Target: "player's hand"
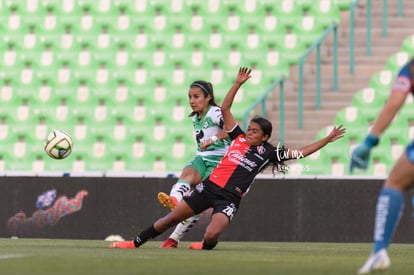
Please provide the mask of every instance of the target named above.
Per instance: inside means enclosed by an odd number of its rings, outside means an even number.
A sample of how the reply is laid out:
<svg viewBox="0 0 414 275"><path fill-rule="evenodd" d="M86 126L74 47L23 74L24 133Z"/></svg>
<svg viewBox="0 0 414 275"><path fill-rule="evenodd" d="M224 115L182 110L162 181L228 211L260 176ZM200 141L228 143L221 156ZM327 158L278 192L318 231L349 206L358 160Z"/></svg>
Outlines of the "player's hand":
<svg viewBox="0 0 414 275"><path fill-rule="evenodd" d="M379 138L370 134L365 138L365 139L363 143L359 145L352 151L351 156L350 172L352 173L355 167L356 168L357 168L365 170L368 166L369 159L370 157L371 149L378 144Z"/></svg>
<svg viewBox="0 0 414 275"><path fill-rule="evenodd" d="M213 143L210 139L205 141L204 141L200 144L200 148L203 150L207 150L207 147L213 144Z"/></svg>
<svg viewBox="0 0 414 275"><path fill-rule="evenodd" d="M338 126L334 126L332 130L331 131L328 136L329 140L328 142L332 142L337 140L338 139L343 137L346 131L346 127L345 129L342 125Z"/></svg>
<svg viewBox="0 0 414 275"><path fill-rule="evenodd" d="M242 84L250 78L251 76L250 74L252 70L250 68L244 67L240 67L236 80L237 83Z"/></svg>

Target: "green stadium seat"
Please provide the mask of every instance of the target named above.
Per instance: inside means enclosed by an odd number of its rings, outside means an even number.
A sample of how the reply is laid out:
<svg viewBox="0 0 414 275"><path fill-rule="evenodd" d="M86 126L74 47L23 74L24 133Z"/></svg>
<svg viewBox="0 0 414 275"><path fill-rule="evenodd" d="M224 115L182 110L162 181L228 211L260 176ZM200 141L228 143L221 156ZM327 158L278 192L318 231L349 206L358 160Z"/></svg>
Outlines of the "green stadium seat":
<svg viewBox="0 0 414 275"><path fill-rule="evenodd" d="M245 46L242 49L243 53L249 51L260 50L261 46L265 43L262 40L263 34L260 25L256 25L261 23L258 22L253 22L246 25L246 30L243 32L241 32L242 36L243 36L244 44L240 44Z"/></svg>
<svg viewBox="0 0 414 275"><path fill-rule="evenodd" d="M70 164L70 171L75 172L84 172L86 171L85 166L86 166L85 162L85 155L74 150L74 152L66 159L64 160L68 162L68 167ZM66 167L65 165L65 169L66 171Z"/></svg>
<svg viewBox="0 0 414 275"><path fill-rule="evenodd" d="M49 117L41 115L37 117L36 118L36 123L33 127L33 139L39 142L44 142L44 141L48 135L53 129L58 129L62 127L51 127L54 125L50 124L50 121L53 121L53 119L49 119Z"/></svg>
<svg viewBox="0 0 414 275"><path fill-rule="evenodd" d="M168 137L168 131L169 125L167 124L168 120L162 117L158 117L150 115L146 120L139 123L134 123L134 129L129 129L132 135L136 135L145 136L146 140L154 142L160 142L165 141Z"/></svg>
<svg viewBox="0 0 414 275"><path fill-rule="evenodd" d="M9 148L7 149L10 154L16 158L16 162L23 161L27 156L27 159L32 156L35 151L36 150L40 150L43 148L40 146L32 146L37 144L38 142L34 140L33 136L29 133L19 133L18 135L14 135L14 137L13 138L9 140Z"/></svg>
<svg viewBox="0 0 414 275"><path fill-rule="evenodd" d="M335 176L343 176L348 174L349 172L349 162L350 158L349 155L343 154L339 154L337 155L330 155L329 160L330 158L331 167L331 171L330 175Z"/></svg>
<svg viewBox="0 0 414 275"><path fill-rule="evenodd" d="M414 53L414 34L412 35L410 35L403 40L401 47L401 51L403 51L407 52L411 55L413 55Z"/></svg>
<svg viewBox="0 0 414 275"><path fill-rule="evenodd" d="M31 24L33 25L27 25L22 29L21 33L16 34L14 33L10 33L6 34L5 39L6 41L10 41L16 45L14 46L24 49L36 49L40 44L41 37L41 33L38 26Z"/></svg>
<svg viewBox="0 0 414 275"><path fill-rule="evenodd" d="M389 57L386 63L386 69L392 71L394 75L397 74L402 67L404 65L408 62L411 57L411 56L408 52L402 51L400 51L395 53L390 57Z"/></svg>
<svg viewBox="0 0 414 275"><path fill-rule="evenodd" d="M289 65L297 64L299 61L300 56L304 53L306 49L306 45L301 40L300 36L294 33L287 33L284 38L283 42L280 46L280 50L287 61Z"/></svg>
<svg viewBox="0 0 414 275"><path fill-rule="evenodd" d="M54 6L46 6L41 9L40 12L36 12L36 16L25 16L28 21L27 24L33 24L39 27L39 31L40 31L42 35L47 35L45 36L59 34L60 29L59 27L61 24L60 19L62 18L57 12Z"/></svg>
<svg viewBox="0 0 414 275"><path fill-rule="evenodd" d="M126 34L130 34L131 30L135 25L132 19L133 13L129 8L124 5L118 5L117 7L109 8L102 11L95 9L96 17L95 19L98 25L111 25L114 32L122 34L122 33Z"/></svg>
<svg viewBox="0 0 414 275"><path fill-rule="evenodd" d="M381 144L383 144L388 147L397 144L404 145L408 144L410 140L409 135L409 122L402 117L397 116L394 120L392 124L386 129L381 138Z"/></svg>
<svg viewBox="0 0 414 275"><path fill-rule="evenodd" d="M42 152L38 152L40 153L35 154L33 158L31 160L31 170L35 172L41 172L46 170L46 163L45 165L46 159L47 161L49 157L45 154Z"/></svg>
<svg viewBox="0 0 414 275"><path fill-rule="evenodd" d="M386 95L378 93L375 89L371 88L364 88L364 89L357 91L353 97L352 102L352 106L355 106L361 112L363 116L370 120L374 120L378 115L380 110L385 103L387 99Z"/></svg>
<svg viewBox="0 0 414 275"><path fill-rule="evenodd" d="M313 0L296 0L296 3L300 5L301 6L304 11L305 9L305 11L310 9L314 4L315 6L315 1Z"/></svg>
<svg viewBox="0 0 414 275"><path fill-rule="evenodd" d="M299 36L301 41L308 47L312 45L323 33L323 25L319 23L319 22L315 16L309 15L306 14L302 17L301 24L298 24L293 27L293 32Z"/></svg>
<svg viewBox="0 0 414 275"><path fill-rule="evenodd" d="M35 99L28 97L25 96L20 98L18 105L16 105L13 112L15 116L16 121L18 124L31 120L35 117L37 110L37 106L32 103L36 100Z"/></svg>
<svg viewBox="0 0 414 275"><path fill-rule="evenodd" d="M312 5L310 11L309 9L309 14L313 16L317 19L317 23L321 25L325 28L333 24L334 23L339 24L340 20L340 11L338 7L335 3L334 0L318 0L318 2Z"/></svg>
<svg viewBox="0 0 414 275"><path fill-rule="evenodd" d="M0 108L0 126L4 131L5 132L1 132L0 137L1 141L14 136L14 134L12 131L12 126L16 124L16 120L15 116L12 112L14 108L13 107L5 108L7 107L4 107Z"/></svg>
<svg viewBox="0 0 414 275"><path fill-rule="evenodd" d="M336 158L340 159L342 156L349 157L351 152L351 145L350 138L345 133L344 137L335 141L335 146L331 146L328 148L322 150L322 153L327 155L331 157L332 158ZM331 131L333 127L333 126L334 125L325 127L318 131L317 136L316 134L315 140L319 140L327 136ZM338 126L340 125L335 125Z"/></svg>
<svg viewBox="0 0 414 275"><path fill-rule="evenodd" d="M204 14L205 22L206 20L205 26L217 25L221 25L222 27L223 34L228 35L235 34L240 31L244 28L242 17L239 11L240 10L239 6L233 5L229 5L222 8L217 12L213 14L215 15ZM200 10L199 13L203 16L204 11ZM199 31L202 29L198 29Z"/></svg>
<svg viewBox="0 0 414 275"><path fill-rule="evenodd" d="M77 146L77 144L85 142L90 135L91 133L91 128L93 124L91 123L91 119L82 115L72 115L69 119L67 123L62 127L63 126L57 127L60 125L56 123L51 122L51 127L55 128L59 128L64 130L70 134L73 140L74 144L74 146Z"/></svg>
<svg viewBox="0 0 414 275"><path fill-rule="evenodd" d="M131 127L136 123L143 123L152 116L151 107L152 100L144 97L139 97L135 100L129 100L128 102L121 104L115 109L113 111L113 115L117 117L127 118L127 121L131 121Z"/></svg>
<svg viewBox="0 0 414 275"><path fill-rule="evenodd" d="M366 134L368 129L370 121L366 117L362 116L361 112L357 107L350 106L340 110L336 115L334 121L334 125L343 125L347 129L347 133L351 138L356 133L358 138L361 133Z"/></svg>
<svg viewBox="0 0 414 275"><path fill-rule="evenodd" d="M301 18L303 14L303 10L300 4L294 0L282 0L278 5L272 6L274 7L274 11L277 17L279 22L286 27L292 28L294 25L301 21Z"/></svg>
<svg viewBox="0 0 414 275"><path fill-rule="evenodd" d="M13 116L9 115L9 116L4 114L0 114L0 143L9 139L12 135Z"/></svg>
<svg viewBox="0 0 414 275"><path fill-rule="evenodd" d="M138 160L132 159L128 157L124 157L125 159L125 171L138 172L152 172L154 168L154 163L155 159L151 156L143 160Z"/></svg>
<svg viewBox="0 0 414 275"><path fill-rule="evenodd" d="M6 18L5 23L7 23L3 25L3 28L8 32L16 32L21 31L25 25L24 18L21 13L23 13L25 9L20 9L22 8L17 5L17 3L15 3L9 7L5 8L6 10L5 16Z"/></svg>
<svg viewBox="0 0 414 275"><path fill-rule="evenodd" d="M301 166L293 168L296 170L291 169L290 173L291 173L303 175L330 175L331 173L331 165L330 160L326 155L322 154L319 152L315 152L307 157L296 161Z"/></svg>
<svg viewBox="0 0 414 275"><path fill-rule="evenodd" d="M397 115L397 119L401 121L404 121L404 123L408 123L408 125L412 125L414 121L414 101L412 97L411 96L407 96L405 103L399 111Z"/></svg>
<svg viewBox="0 0 414 275"><path fill-rule="evenodd" d="M101 172L107 171L111 171L113 166L113 157L108 157L102 158L96 159L98 158L93 158L85 157L85 171L97 171Z"/></svg>
<svg viewBox="0 0 414 275"><path fill-rule="evenodd" d="M242 41L247 41L247 46L243 49L255 49L259 51L261 47L265 47L270 44L274 45L280 42L284 36L286 30L286 26L282 24L279 18L275 15L273 7L261 7L253 14L249 14L248 16L244 16L243 19L244 31L235 34L241 42ZM246 43L245 42L241 45L246 44Z"/></svg>
<svg viewBox="0 0 414 275"><path fill-rule="evenodd" d="M242 101L235 105L234 104L233 108L232 112L236 120L240 122L243 121L244 115L246 111L250 108L253 103L253 101ZM248 115L249 118L253 114L254 110L250 110L247 115Z"/></svg>
<svg viewBox="0 0 414 275"><path fill-rule="evenodd" d="M25 156L24 158L18 159L20 158L12 160L10 164L8 165L10 170L17 171L32 171L33 169L33 161L36 159L32 156Z"/></svg>
<svg viewBox="0 0 414 275"><path fill-rule="evenodd" d="M391 147L386 145L387 146L378 146L373 150L372 151L371 160L371 164L369 165L373 165L375 170L377 169L376 173L379 174L384 174L384 175L388 173L395 162L395 158L393 160ZM375 169L375 164L377 167Z"/></svg>
<svg viewBox="0 0 414 275"><path fill-rule="evenodd" d="M80 7L76 1L66 1L52 0L48 0L43 2L43 6L53 9L59 17L65 17L63 18L71 17L75 17L75 19L79 11Z"/></svg>
<svg viewBox="0 0 414 275"><path fill-rule="evenodd" d="M78 24L79 28L78 29L78 33L81 35L93 35L98 33L98 30L96 22L95 23L95 18L97 18L97 14L90 5L92 3L89 3L85 5L80 5L80 7L78 17Z"/></svg>
<svg viewBox="0 0 414 275"><path fill-rule="evenodd" d="M353 1L354 0L334 0L334 2L338 8L342 11L343 10L349 10L350 7Z"/></svg>
<svg viewBox="0 0 414 275"><path fill-rule="evenodd" d="M128 151L121 155L125 160L125 169L128 171L153 171L153 162L155 161L154 156L150 154L149 149L151 146L151 144L143 132L138 132L134 137L134 142L129 144Z"/></svg>
<svg viewBox="0 0 414 275"><path fill-rule="evenodd" d="M36 90L37 88L37 93L36 98L38 102L38 104L40 104L43 106L47 104L47 103L51 103L54 98L54 94L55 95L53 90L55 85L54 80L42 79L38 79L38 84L33 86ZM73 90L72 92L72 97L73 95Z"/></svg>
<svg viewBox="0 0 414 275"><path fill-rule="evenodd" d="M127 171L126 170L126 160L128 159L120 155L117 155L112 158L112 165L110 171L121 172Z"/></svg>
<svg viewBox="0 0 414 275"><path fill-rule="evenodd" d="M73 171L73 163L75 159L73 153L66 158L62 160L57 161L51 158L47 157L47 156L43 158L44 166L44 171L64 172L69 172Z"/></svg>
<svg viewBox="0 0 414 275"><path fill-rule="evenodd" d="M10 168L10 164L12 160L12 158L5 154L3 154L0 150L0 171L4 172L5 171L11 170Z"/></svg>
<svg viewBox="0 0 414 275"><path fill-rule="evenodd" d="M389 95L390 90L393 80L394 75L392 71L390 70L381 70L373 75L371 78L369 83L369 87L374 88L376 92L380 93L381 94L385 93L385 94Z"/></svg>
<svg viewBox="0 0 414 275"><path fill-rule="evenodd" d="M22 5L10 0L0 11L2 20L3 41L0 45L3 59L7 61L0 64L1 78L9 80L12 91L3 82L0 97L0 129L8 129L1 140L14 139L21 134L30 134L34 142L38 142L41 135L56 127L65 128L73 137L75 145L80 151L90 152L88 157L74 154L66 165L51 165L49 159L42 159L46 170L74 169L75 163L83 163L83 170L138 170L142 171L181 170L183 165L194 151L194 144L185 138L185 152L174 161L173 154L148 156L141 161L126 153L120 144L131 142L129 136L145 135L146 143L166 143L168 139L183 138L193 131L187 101L188 84L197 79L212 80L218 102L229 88L228 79L234 79L234 71L244 63L258 72L256 78L251 81L248 88L261 93L277 78L289 75L289 64L296 64L298 56L305 50L307 32L299 34L293 27L302 20L303 13L309 6L308 0L258 1L212 1L192 0L167 2L160 0L136 1L132 4L129 0L106 1L83 0L79 1L46 0L42 2L30 1ZM118 148L104 162L92 157L93 138L105 135L105 144ZM235 110L238 117L257 99L257 93L246 93L243 89L236 99ZM104 119L96 119L97 109L101 109ZM27 108L21 102L22 97L28 99ZM17 109L23 121L18 122ZM283 42L288 37L288 43Z"/></svg>
<svg viewBox="0 0 414 275"><path fill-rule="evenodd" d="M3 61L1 65L0 65L4 70L12 68L17 67L21 61L19 59L20 52L22 51L19 44L18 45L18 41L16 41L10 40L12 41L7 41L3 44L0 46L1 48Z"/></svg>
<svg viewBox="0 0 414 275"><path fill-rule="evenodd" d="M191 118L186 118L184 121L180 122L173 123L169 125L168 124L167 132L169 136L183 138L186 142L190 142L194 144L193 142L188 140L188 139L187 135L191 137L191 140L193 139L193 135L191 133L195 132L194 131L192 123Z"/></svg>
<svg viewBox="0 0 414 275"><path fill-rule="evenodd" d="M8 79L3 79L1 84L0 97L0 109L5 108L9 106L17 106L20 102L20 98L18 95L18 93L15 85L14 80Z"/></svg>

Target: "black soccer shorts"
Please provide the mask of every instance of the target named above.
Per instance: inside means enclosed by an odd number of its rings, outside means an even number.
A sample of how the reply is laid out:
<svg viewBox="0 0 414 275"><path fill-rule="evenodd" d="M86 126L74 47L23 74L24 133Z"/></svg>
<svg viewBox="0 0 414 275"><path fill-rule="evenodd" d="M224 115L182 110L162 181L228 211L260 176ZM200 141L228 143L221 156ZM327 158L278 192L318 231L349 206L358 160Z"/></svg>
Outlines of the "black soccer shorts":
<svg viewBox="0 0 414 275"><path fill-rule="evenodd" d="M226 215L230 222L234 216L237 212L239 207L241 198L218 186L213 183L209 182L203 182L198 184L191 194L183 198L192 210L193 209L196 214L199 214L211 207L213 209L212 214L213 215L216 213L222 213Z"/></svg>

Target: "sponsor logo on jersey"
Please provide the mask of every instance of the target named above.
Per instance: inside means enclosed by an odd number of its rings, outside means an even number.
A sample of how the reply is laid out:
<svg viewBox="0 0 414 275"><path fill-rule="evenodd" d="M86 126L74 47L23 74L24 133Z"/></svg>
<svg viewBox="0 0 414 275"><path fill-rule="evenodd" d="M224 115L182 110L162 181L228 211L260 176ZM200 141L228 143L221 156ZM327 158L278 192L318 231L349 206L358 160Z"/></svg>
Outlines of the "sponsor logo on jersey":
<svg viewBox="0 0 414 275"><path fill-rule="evenodd" d="M265 150L264 146L260 145L261 146L257 146L257 150L259 154L263 154L266 150Z"/></svg>
<svg viewBox="0 0 414 275"><path fill-rule="evenodd" d="M233 150L228 153L228 158L231 162L235 163L249 171L252 171L257 165L255 162L248 159L238 150Z"/></svg>
<svg viewBox="0 0 414 275"><path fill-rule="evenodd" d="M411 87L411 82L409 78L405 76L399 76L395 81L393 84L392 89L393 93L394 91L399 92L409 92L409 91Z"/></svg>

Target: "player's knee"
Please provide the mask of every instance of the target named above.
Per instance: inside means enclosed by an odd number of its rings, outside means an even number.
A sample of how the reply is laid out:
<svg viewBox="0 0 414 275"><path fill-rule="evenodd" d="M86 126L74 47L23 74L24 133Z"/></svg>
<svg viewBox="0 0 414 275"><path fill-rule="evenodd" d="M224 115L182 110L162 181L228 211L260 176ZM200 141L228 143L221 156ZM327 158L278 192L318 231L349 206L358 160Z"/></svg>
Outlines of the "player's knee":
<svg viewBox="0 0 414 275"><path fill-rule="evenodd" d="M190 167L186 167L182 172L180 176L180 180L185 180L189 183L191 187L193 187L199 183L200 183L201 179L201 177L196 169Z"/></svg>

